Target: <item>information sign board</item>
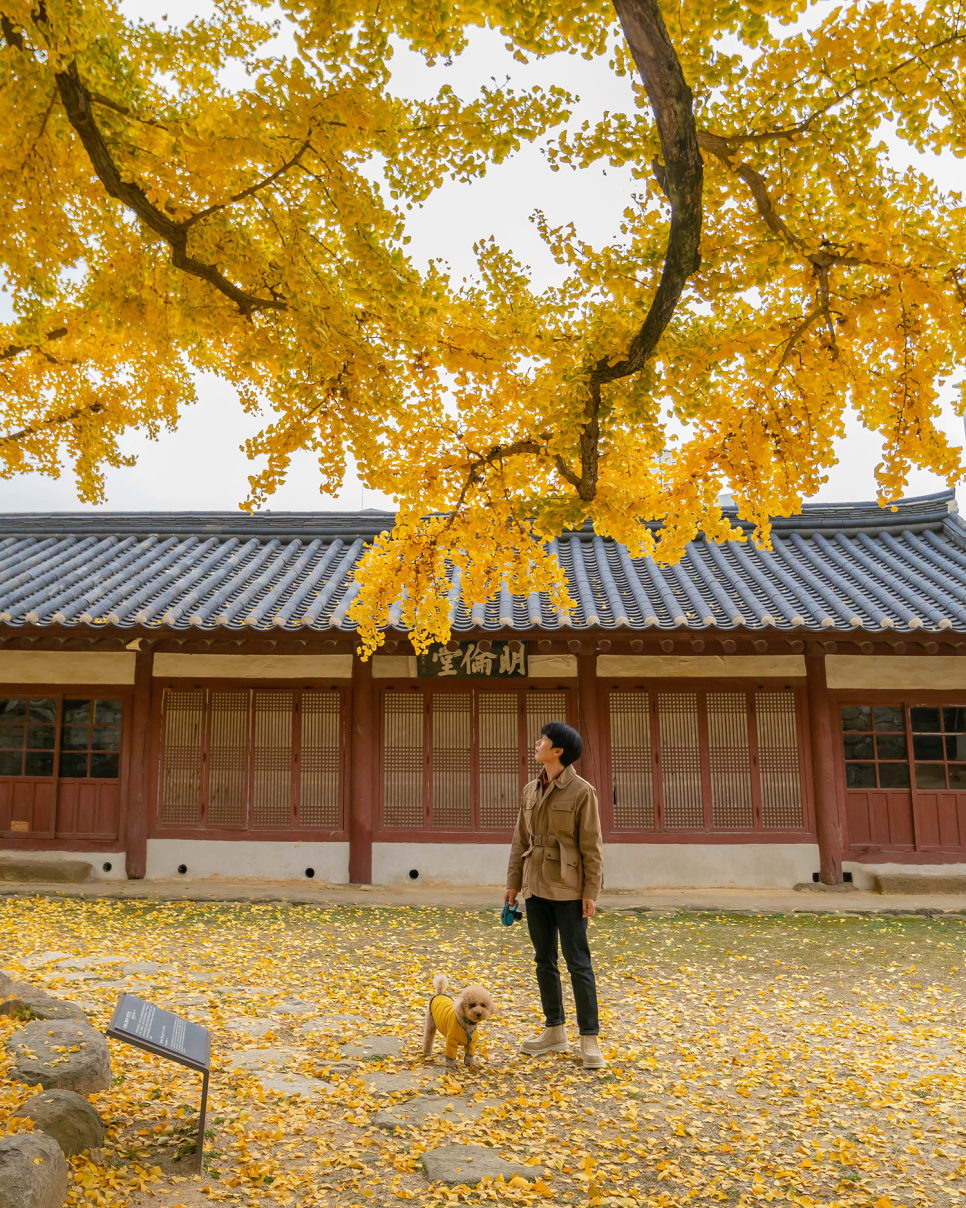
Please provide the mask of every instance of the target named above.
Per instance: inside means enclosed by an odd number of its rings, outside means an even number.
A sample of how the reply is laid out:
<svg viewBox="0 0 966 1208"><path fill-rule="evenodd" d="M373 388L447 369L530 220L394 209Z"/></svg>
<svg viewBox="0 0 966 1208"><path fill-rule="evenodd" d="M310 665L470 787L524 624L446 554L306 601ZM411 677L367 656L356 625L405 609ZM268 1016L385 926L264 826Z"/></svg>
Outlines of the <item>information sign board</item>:
<svg viewBox="0 0 966 1208"><path fill-rule="evenodd" d="M209 1030L162 1008L128 993L121 993L106 1032L111 1037L174 1061L203 1074L202 1094L196 1152L199 1170L202 1166L211 1054L211 1034Z"/></svg>

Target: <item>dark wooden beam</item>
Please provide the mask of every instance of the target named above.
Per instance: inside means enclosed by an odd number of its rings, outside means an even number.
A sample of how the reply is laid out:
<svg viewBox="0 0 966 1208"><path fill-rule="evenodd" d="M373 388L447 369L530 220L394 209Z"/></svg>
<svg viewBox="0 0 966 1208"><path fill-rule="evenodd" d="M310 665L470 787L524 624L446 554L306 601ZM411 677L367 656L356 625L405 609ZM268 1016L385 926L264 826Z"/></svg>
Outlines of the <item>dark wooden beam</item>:
<svg viewBox="0 0 966 1208"><path fill-rule="evenodd" d="M378 726L374 714L374 688L372 678L372 659L363 661L357 656L353 660L351 745L349 764L350 769L348 830L349 834L349 882L355 884L370 884L372 879L373 778L373 771L377 761Z"/></svg>
<svg viewBox="0 0 966 1208"><path fill-rule="evenodd" d="M143 879L146 874L148 816L151 780L149 771L150 727L154 650L151 644L146 644L136 652L130 751L130 771L125 833L126 855L126 871L129 879Z"/></svg>
<svg viewBox="0 0 966 1208"><path fill-rule="evenodd" d="M807 693L811 750L811 764L817 833L820 857L820 875L824 884L840 884L842 880L843 835L839 810L835 769L837 765L829 702L824 655L820 654L807 654L806 659Z"/></svg>

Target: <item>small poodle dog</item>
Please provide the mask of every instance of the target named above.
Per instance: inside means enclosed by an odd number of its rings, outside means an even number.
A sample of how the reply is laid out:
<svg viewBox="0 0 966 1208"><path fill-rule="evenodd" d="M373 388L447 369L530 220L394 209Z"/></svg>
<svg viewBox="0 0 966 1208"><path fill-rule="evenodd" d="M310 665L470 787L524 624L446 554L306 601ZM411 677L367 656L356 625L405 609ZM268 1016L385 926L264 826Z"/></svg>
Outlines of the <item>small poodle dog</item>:
<svg viewBox="0 0 966 1208"><path fill-rule="evenodd" d="M428 1058L432 1053L434 1038L438 1029L446 1039L445 1064L447 1068L456 1068L458 1048L465 1047L465 1064L473 1070L479 1067L477 1051L477 1026L492 1015L493 1007L489 992L480 985L469 985L453 1000L444 993L448 985L448 979L442 974L437 974L433 980L434 996L430 999L425 1018L423 1040L423 1055Z"/></svg>

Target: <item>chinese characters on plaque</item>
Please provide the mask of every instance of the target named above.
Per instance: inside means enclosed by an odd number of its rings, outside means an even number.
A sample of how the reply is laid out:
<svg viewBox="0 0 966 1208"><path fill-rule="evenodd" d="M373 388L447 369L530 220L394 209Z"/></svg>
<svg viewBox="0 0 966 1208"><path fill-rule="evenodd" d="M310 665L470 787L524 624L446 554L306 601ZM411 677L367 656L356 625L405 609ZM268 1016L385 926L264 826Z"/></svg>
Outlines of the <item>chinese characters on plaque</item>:
<svg viewBox="0 0 966 1208"><path fill-rule="evenodd" d="M481 649L478 642L460 642L458 650L449 650L441 643L434 643L427 652L418 656L417 663L418 676L422 678L445 678L454 677L493 678L526 677L528 673L526 642L513 642L517 649L513 650L509 641L495 641L489 642L489 649Z"/></svg>

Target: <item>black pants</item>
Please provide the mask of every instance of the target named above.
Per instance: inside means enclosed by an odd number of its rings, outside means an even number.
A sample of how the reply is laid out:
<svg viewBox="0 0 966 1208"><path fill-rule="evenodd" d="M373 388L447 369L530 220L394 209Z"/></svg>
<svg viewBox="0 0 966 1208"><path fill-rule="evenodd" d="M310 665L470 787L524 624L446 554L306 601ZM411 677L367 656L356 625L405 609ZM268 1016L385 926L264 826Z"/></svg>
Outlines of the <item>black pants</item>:
<svg viewBox="0 0 966 1208"><path fill-rule="evenodd" d="M587 920L582 917L582 900L558 901L530 895L526 900L526 919L535 954L536 972L547 1027L561 1026L565 1021L561 981L558 966L558 934L574 992L578 1026L580 1035L597 1035L599 1031L596 985L587 938Z"/></svg>

